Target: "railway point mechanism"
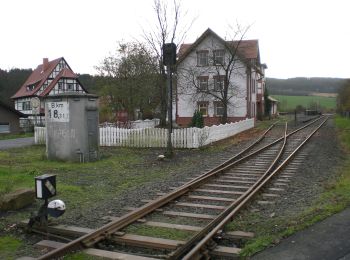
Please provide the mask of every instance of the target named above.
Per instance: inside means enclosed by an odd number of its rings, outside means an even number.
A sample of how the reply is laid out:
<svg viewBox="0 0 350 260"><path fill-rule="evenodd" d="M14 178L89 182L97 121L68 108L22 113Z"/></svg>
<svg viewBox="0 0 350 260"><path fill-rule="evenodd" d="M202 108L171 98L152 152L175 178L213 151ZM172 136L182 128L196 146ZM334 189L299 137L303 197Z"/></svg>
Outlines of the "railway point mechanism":
<svg viewBox="0 0 350 260"><path fill-rule="evenodd" d="M49 202L49 198L55 197L57 192L56 187L56 175L50 174L45 174L40 176L35 177L35 186L36 198L44 201L43 205L39 209L36 215L31 217L28 223L28 228L31 229L35 225L42 227L47 227L48 223L48 215L57 218L64 214L65 210L65 203L59 199Z"/></svg>

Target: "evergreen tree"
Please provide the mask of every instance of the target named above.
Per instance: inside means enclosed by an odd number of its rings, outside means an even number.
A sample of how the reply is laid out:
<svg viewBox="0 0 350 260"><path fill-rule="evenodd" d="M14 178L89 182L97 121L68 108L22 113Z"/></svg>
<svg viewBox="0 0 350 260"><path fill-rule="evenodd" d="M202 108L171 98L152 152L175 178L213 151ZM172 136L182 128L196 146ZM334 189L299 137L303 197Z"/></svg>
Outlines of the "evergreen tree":
<svg viewBox="0 0 350 260"><path fill-rule="evenodd" d="M203 116L201 112L197 110L195 110L190 126L192 127L203 128L204 126L204 120Z"/></svg>

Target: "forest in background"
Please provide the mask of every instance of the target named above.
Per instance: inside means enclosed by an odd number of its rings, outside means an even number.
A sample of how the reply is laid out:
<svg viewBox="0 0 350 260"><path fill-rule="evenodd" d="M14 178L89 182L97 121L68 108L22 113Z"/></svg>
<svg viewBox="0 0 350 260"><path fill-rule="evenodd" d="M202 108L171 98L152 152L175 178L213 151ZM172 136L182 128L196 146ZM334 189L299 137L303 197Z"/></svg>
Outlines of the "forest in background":
<svg viewBox="0 0 350 260"><path fill-rule="evenodd" d="M303 96L307 96L313 93L337 93L341 86L345 84L346 79L338 78L328 78L314 77L312 78L299 77L295 78L284 79L268 78L266 80L266 85L268 89L270 94L275 95L284 95Z"/></svg>
<svg viewBox="0 0 350 260"><path fill-rule="evenodd" d="M267 87L271 95L301 96L308 96L314 93L337 93L346 82L346 79L334 78L299 78L283 79L267 78ZM8 70L0 70L0 101L12 106L14 105L10 97L16 93L16 92L29 76L32 72L32 69L16 69ZM87 74L79 75L79 79L85 88L91 93L103 95L103 91L102 90L105 83L102 76L94 76Z"/></svg>

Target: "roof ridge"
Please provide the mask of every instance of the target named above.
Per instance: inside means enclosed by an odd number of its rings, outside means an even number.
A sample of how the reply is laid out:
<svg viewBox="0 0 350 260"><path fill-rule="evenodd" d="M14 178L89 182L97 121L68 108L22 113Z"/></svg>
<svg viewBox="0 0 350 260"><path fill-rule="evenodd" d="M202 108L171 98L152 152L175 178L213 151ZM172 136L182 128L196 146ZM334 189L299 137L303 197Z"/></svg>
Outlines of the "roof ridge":
<svg viewBox="0 0 350 260"><path fill-rule="evenodd" d="M65 58L61 57L50 61L48 61L48 67L49 68L42 72L43 64L39 64L36 68L18 90L11 98L15 98L32 96L36 94L55 68L60 61ZM28 92L27 87L28 85L32 85L37 83L39 82L39 84L37 84L33 90L29 91Z"/></svg>

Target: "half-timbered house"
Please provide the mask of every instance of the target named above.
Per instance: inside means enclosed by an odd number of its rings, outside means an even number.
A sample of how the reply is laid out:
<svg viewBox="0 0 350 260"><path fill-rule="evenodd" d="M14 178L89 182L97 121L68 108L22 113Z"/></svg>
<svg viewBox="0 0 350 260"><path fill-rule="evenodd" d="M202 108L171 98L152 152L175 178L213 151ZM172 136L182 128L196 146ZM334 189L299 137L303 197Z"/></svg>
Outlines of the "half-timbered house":
<svg viewBox="0 0 350 260"><path fill-rule="evenodd" d="M74 92L87 93L87 91L78 79L78 77L72 70L64 58L63 57L50 61L46 58L43 59L43 63L37 66L37 67L15 94L11 97L14 101L16 110L27 115L29 120L35 124L44 123L44 97L50 95L68 92Z"/></svg>

